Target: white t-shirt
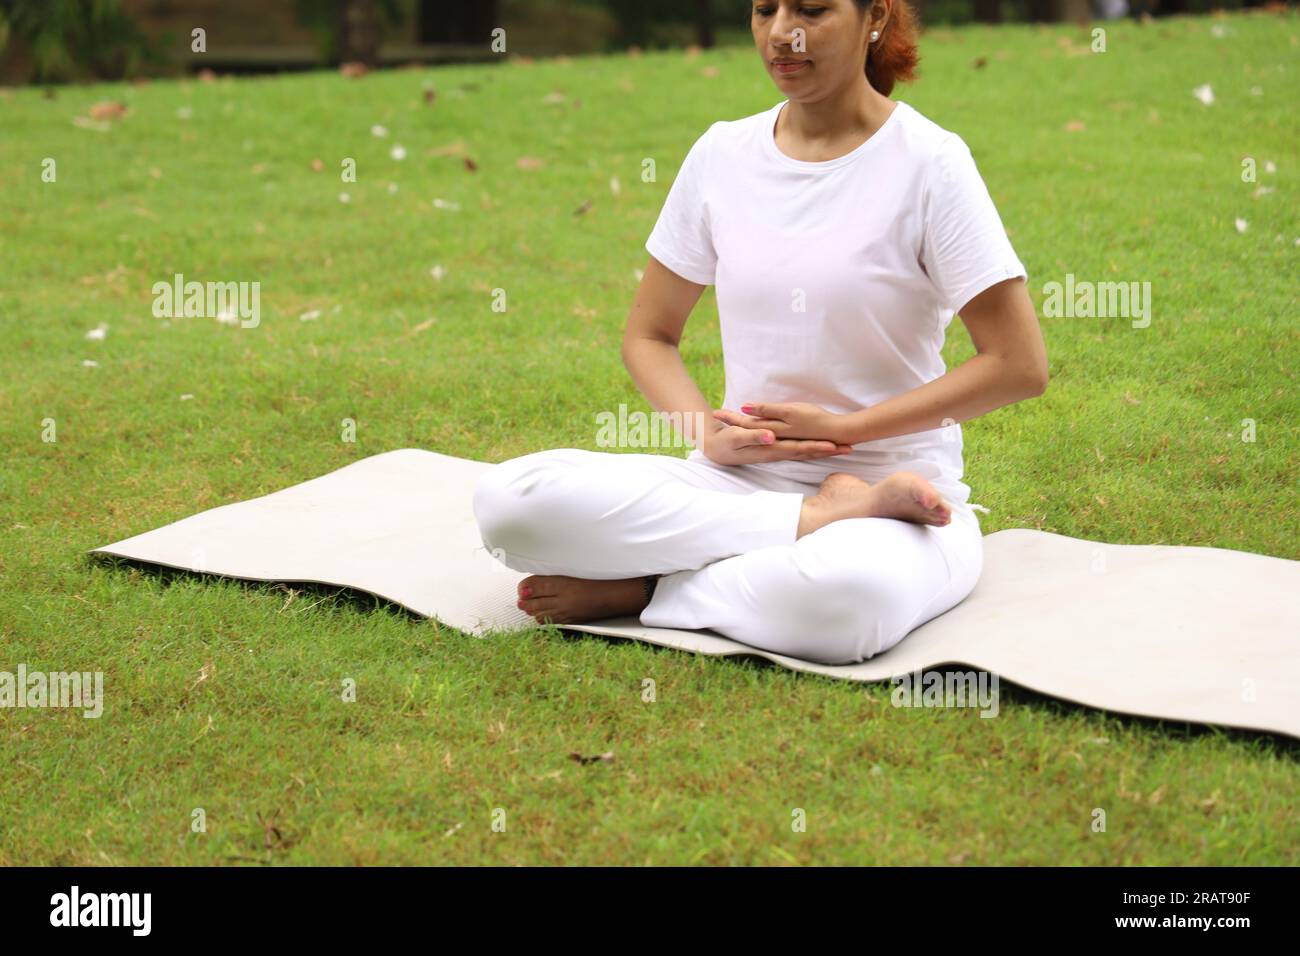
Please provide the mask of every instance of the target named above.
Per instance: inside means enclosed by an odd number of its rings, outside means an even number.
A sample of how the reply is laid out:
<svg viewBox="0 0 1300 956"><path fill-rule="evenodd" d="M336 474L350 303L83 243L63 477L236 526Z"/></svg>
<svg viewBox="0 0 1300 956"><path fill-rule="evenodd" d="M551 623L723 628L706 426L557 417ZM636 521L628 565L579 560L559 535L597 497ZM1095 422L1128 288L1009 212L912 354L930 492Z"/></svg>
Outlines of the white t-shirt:
<svg viewBox="0 0 1300 956"><path fill-rule="evenodd" d="M938 378L947 370L940 351L952 317L982 290L1011 277L1027 278L966 143L900 100L878 131L849 154L824 162L799 161L778 150L773 131L782 103L739 120L715 122L689 149L645 248L668 269L696 283L716 285L726 384L723 406L738 412L743 402L806 401L842 414L876 404ZM954 506L968 502L970 489L963 481L961 425L855 444L853 452L812 461L773 462L763 465L793 478L817 482L829 471L848 471L873 482L902 469L923 474Z"/></svg>

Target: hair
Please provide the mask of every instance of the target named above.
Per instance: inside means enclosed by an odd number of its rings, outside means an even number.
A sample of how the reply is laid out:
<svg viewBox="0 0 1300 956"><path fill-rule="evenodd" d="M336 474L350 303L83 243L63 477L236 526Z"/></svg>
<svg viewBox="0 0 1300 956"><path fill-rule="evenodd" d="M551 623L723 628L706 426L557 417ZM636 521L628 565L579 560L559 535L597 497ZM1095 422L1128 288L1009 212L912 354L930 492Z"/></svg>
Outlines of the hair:
<svg viewBox="0 0 1300 956"><path fill-rule="evenodd" d="M919 58L917 46L917 23L914 11L907 0L894 0L890 17L877 41L868 45L865 70L870 85L883 95L890 96L896 81L909 82L916 79L916 68ZM873 0L855 0L860 11L868 12L873 4Z"/></svg>

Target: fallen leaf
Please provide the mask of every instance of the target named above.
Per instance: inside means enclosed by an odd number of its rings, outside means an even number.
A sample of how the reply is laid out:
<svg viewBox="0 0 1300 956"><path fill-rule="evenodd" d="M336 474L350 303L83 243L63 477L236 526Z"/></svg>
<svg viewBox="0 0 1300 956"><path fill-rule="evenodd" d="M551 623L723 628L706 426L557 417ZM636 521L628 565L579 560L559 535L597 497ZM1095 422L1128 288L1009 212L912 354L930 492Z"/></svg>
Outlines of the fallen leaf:
<svg viewBox="0 0 1300 956"><path fill-rule="evenodd" d="M92 119L102 121L118 119L126 115L128 111L127 106L119 101L102 101L92 105L87 112Z"/></svg>
<svg viewBox="0 0 1300 956"><path fill-rule="evenodd" d="M339 68L340 75L350 78L359 78L365 76L370 70L364 63L356 61L350 61L341 64Z"/></svg>
<svg viewBox="0 0 1300 956"><path fill-rule="evenodd" d="M465 156L467 153L467 147L463 140L459 139L447 145L428 151L428 156Z"/></svg>
<svg viewBox="0 0 1300 956"><path fill-rule="evenodd" d="M591 756L585 756L577 752L570 752L570 758L583 765L587 765L596 762L611 762L615 759L613 751Z"/></svg>

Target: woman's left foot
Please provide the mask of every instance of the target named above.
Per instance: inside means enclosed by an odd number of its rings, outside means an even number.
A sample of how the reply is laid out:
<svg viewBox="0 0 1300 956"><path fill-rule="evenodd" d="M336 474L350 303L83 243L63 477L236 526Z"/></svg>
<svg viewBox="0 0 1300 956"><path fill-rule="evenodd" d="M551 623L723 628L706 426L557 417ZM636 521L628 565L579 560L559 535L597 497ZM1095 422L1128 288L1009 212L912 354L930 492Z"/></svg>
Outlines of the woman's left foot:
<svg viewBox="0 0 1300 956"><path fill-rule="evenodd" d="M519 582L517 606L541 623L569 624L629 615L638 615L647 605L643 578L608 580L593 580L557 575L530 575Z"/></svg>

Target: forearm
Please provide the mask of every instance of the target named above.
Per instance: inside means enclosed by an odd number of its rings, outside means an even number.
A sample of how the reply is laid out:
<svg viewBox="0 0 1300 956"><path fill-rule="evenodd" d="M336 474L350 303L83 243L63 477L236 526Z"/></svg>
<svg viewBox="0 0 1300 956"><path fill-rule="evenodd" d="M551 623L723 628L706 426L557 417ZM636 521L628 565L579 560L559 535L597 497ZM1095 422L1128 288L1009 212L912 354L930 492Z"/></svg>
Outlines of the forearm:
<svg viewBox="0 0 1300 956"><path fill-rule="evenodd" d="M626 341L622 348L623 362L635 384L655 410L666 415L676 430L698 448L706 431L714 431L725 426L711 416L712 408L686 368L677 346L670 342L646 338L639 338Z"/></svg>
<svg viewBox="0 0 1300 956"><path fill-rule="evenodd" d="M974 418L996 409L1042 393L1042 388L1026 378L1020 368L997 355L980 353L935 380L873 406L847 414L850 423L848 443L853 444L935 429Z"/></svg>

